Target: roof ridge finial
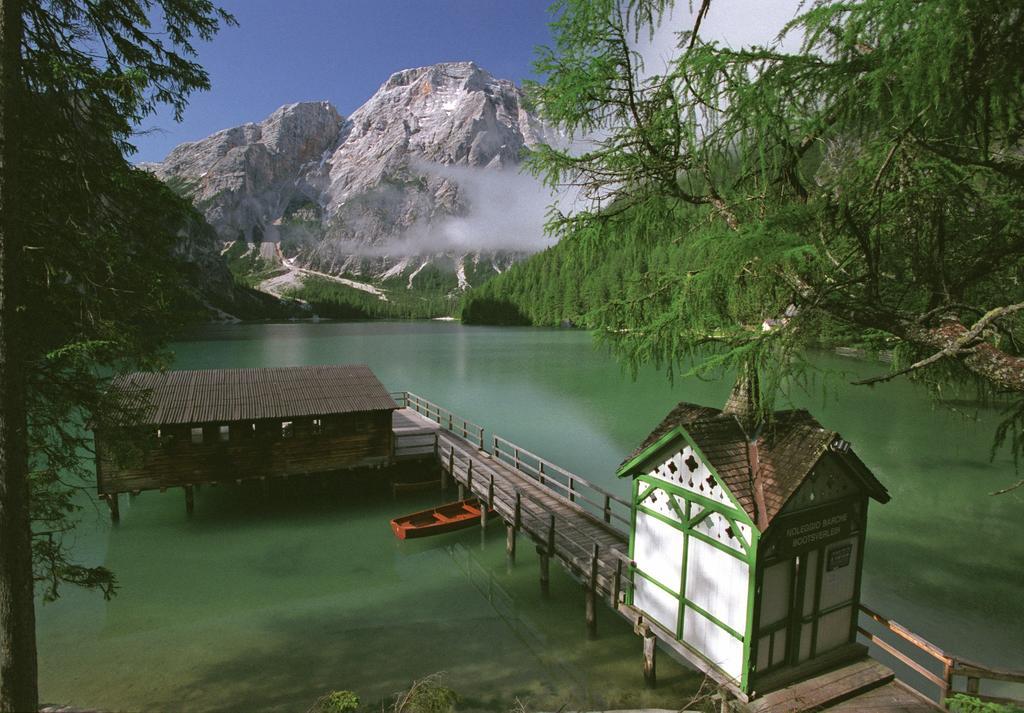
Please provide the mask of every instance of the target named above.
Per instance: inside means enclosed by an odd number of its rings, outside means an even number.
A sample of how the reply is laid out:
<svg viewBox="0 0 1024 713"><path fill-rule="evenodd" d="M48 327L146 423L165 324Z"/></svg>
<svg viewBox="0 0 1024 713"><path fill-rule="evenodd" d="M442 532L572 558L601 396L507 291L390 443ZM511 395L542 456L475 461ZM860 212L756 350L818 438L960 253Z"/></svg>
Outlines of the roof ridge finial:
<svg viewBox="0 0 1024 713"><path fill-rule="evenodd" d="M739 373L724 407L722 412L735 416L749 437L755 432L762 422L760 386L757 367L749 358L743 365Z"/></svg>

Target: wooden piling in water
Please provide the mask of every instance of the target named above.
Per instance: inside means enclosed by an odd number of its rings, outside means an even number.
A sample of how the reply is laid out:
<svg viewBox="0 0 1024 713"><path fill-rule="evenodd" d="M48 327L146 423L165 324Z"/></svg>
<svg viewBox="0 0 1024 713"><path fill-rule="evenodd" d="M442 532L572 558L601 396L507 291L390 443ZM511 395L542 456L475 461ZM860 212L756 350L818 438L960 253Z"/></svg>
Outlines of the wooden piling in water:
<svg viewBox="0 0 1024 713"><path fill-rule="evenodd" d="M118 523L120 519L119 512L118 493L110 493L105 496L110 511L111 521L114 523Z"/></svg>
<svg viewBox="0 0 1024 713"><path fill-rule="evenodd" d="M549 595L550 589L550 576L549 557L546 553L539 549L538 548L540 571L540 582L542 594L545 596Z"/></svg>
<svg viewBox="0 0 1024 713"><path fill-rule="evenodd" d="M509 522L506 526L506 551L507 561L509 565L513 565L515 562L516 550L516 530L514 525Z"/></svg>
<svg viewBox="0 0 1024 713"><path fill-rule="evenodd" d="M643 635L643 673L646 686L650 688L656 687L656 638L650 629L646 629Z"/></svg>
<svg viewBox="0 0 1024 713"><path fill-rule="evenodd" d="M187 515L192 515L194 510L194 495L193 488L190 484L183 487L184 491L186 511Z"/></svg>
<svg viewBox="0 0 1024 713"><path fill-rule="evenodd" d="M596 637L597 627L597 576L599 559L599 544L595 542L593 546L589 577L586 587L585 606L587 630L590 638Z"/></svg>

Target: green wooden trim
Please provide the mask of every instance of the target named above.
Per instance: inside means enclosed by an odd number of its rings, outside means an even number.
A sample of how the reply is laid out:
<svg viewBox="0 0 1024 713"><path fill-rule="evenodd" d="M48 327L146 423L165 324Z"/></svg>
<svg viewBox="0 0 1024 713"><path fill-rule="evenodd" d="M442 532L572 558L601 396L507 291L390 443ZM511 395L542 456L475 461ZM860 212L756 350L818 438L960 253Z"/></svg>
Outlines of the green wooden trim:
<svg viewBox="0 0 1024 713"><path fill-rule="evenodd" d="M664 491L669 499L670 505L679 517L681 521L685 523L687 520L686 514L680 508L677 500L675 494L668 491Z"/></svg>
<svg viewBox="0 0 1024 713"><path fill-rule="evenodd" d="M637 513L637 499L639 487L639 481L634 480L632 486L632 496L633 496L630 516L631 520L630 529L630 535L628 545L628 554L631 562L635 560L636 517ZM636 567L631 567L630 585L627 589L627 603L632 607L634 603L634 589L632 577L635 576Z"/></svg>
<svg viewBox="0 0 1024 713"><path fill-rule="evenodd" d="M752 563L753 559L749 553L731 548L723 544L717 540L695 530L686 529L685 523L680 523L665 516L644 506L640 505L637 510L658 520L672 526L676 529L720 550L747 563L748 565Z"/></svg>
<svg viewBox="0 0 1024 713"><path fill-rule="evenodd" d="M628 475L636 475L639 467L667 446L677 438L681 438L697 455L707 467L713 478L739 513L745 523L756 529L756 525L744 510L729 488L722 479L710 461L682 426L677 426L665 434L650 446L619 468L616 474L619 478Z"/></svg>
<svg viewBox="0 0 1024 713"><path fill-rule="evenodd" d="M616 472L616 477L622 477L632 474L642 462L646 461L650 455L658 451L673 440L674 438L683 434L683 430L678 426L667 432L654 443L642 451L636 456L625 463Z"/></svg>
<svg viewBox="0 0 1024 713"><path fill-rule="evenodd" d="M680 496L687 500L695 502L699 504L706 509L710 509L725 515L734 514L742 511L737 511L728 505L665 481L645 475L637 476L636 480L653 485L671 494Z"/></svg>
<svg viewBox="0 0 1024 713"><path fill-rule="evenodd" d="M635 570L635 572L670 595L675 599L682 601L679 594L674 591L667 585L657 580L652 575L645 572L638 566Z"/></svg>
<svg viewBox="0 0 1024 713"><path fill-rule="evenodd" d="M679 507L673 492L666 488L661 487L661 481L655 480L655 483L650 483L646 480L642 481L650 486L646 488L637 496L636 504L640 505L656 491L660 490L664 492L669 501L670 506L676 513L682 521L685 521L685 516Z"/></svg>
<svg viewBox="0 0 1024 713"><path fill-rule="evenodd" d="M690 536L690 532L684 532L680 589L680 597L685 599ZM678 618L676 632L677 639L682 640L685 620L685 607L680 607L678 614ZM686 499L684 519L688 521L691 515L692 507L692 502Z"/></svg>
<svg viewBox="0 0 1024 713"><path fill-rule="evenodd" d="M683 597L681 601L687 606L691 607L695 611L729 634L734 638L741 641L744 641L744 636L690 600Z"/></svg>
<svg viewBox="0 0 1024 713"><path fill-rule="evenodd" d="M700 513L691 519L686 519L686 525L689 529L694 527L713 513L716 512L710 508L703 508Z"/></svg>
<svg viewBox="0 0 1024 713"><path fill-rule="evenodd" d="M757 635L754 625L755 621L756 600L757 557L756 559L759 541L759 534L756 529L751 532L751 542L747 555L753 558L749 560L748 575L748 596L746 620L746 627L747 635L744 640L740 688L745 694L750 692L753 667L752 654L754 650L754 639ZM741 543L744 538L740 537Z"/></svg>
<svg viewBox="0 0 1024 713"><path fill-rule="evenodd" d="M634 499L634 503L638 504L642 502L654 491L659 487L653 484L649 484L649 487L638 493ZM636 482L641 482L638 478ZM645 479L645 484L649 483Z"/></svg>
<svg viewBox="0 0 1024 713"><path fill-rule="evenodd" d="M651 485L673 495L677 495L684 499L695 503L708 510L713 510L724 515L737 512L732 508L727 505L711 499L694 492L657 478L646 475L637 475L636 479L646 484Z"/></svg>

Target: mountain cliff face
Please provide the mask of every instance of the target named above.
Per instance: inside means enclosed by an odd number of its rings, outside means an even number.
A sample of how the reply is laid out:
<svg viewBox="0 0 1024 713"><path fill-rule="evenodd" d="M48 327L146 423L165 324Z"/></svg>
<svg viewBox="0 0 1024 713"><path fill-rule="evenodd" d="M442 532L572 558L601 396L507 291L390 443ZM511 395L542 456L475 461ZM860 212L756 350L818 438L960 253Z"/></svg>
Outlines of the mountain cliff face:
<svg viewBox="0 0 1024 713"><path fill-rule="evenodd" d="M162 163L145 166L166 182L191 198L230 249L281 261L285 270L302 268L328 274L413 282L416 274L429 264L457 275L457 285L465 288L471 276L500 272L538 236L494 238L488 226L464 222L475 210L472 184L479 178L522 181L516 167L524 150L545 141L545 128L524 108L522 91L511 82L495 78L470 61L405 70L392 75L367 102L345 120L327 101L283 106L262 122L224 130L203 140L176 147ZM452 221L461 221L458 231L452 231Z"/></svg>

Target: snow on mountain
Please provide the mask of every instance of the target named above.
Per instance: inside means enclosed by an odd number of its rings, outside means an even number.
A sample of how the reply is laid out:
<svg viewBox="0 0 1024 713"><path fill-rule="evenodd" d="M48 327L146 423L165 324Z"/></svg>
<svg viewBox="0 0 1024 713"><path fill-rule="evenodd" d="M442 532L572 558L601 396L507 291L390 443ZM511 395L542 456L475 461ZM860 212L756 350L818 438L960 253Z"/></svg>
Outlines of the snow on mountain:
<svg viewBox="0 0 1024 713"><path fill-rule="evenodd" d="M408 279L408 283L429 264L456 273L459 287L468 287L466 264L474 275L501 271L517 257L542 247L541 225L547 197L532 179L517 172L523 151L546 141L546 128L523 107L523 92L513 82L495 78L472 62L454 62L400 71L393 74L365 104L344 120L329 102L308 102L283 106L262 122L224 130L205 139L176 147L162 163L146 166L170 185L189 196L225 242L278 243L268 254L280 253L300 268L336 275L352 274L384 279ZM494 269L477 270L482 260Z"/></svg>

